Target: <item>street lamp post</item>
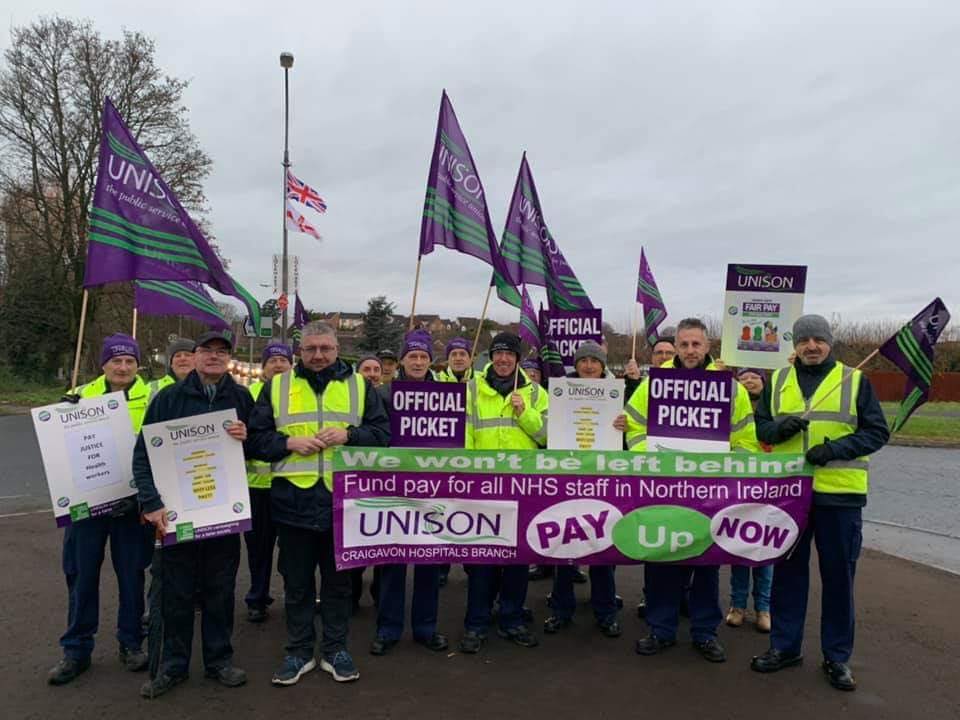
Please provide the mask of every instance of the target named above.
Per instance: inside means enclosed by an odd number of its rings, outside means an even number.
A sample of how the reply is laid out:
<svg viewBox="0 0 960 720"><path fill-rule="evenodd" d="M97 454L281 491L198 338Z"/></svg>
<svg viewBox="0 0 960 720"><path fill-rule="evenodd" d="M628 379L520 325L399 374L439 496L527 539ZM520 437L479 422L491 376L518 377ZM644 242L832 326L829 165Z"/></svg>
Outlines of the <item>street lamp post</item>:
<svg viewBox="0 0 960 720"><path fill-rule="evenodd" d="M289 129L289 70L293 67L294 58L293 53L283 52L280 55L280 63L284 73L284 141L283 164L283 207L282 256L282 294L285 299L288 293L288 237L286 211L287 197L287 181L290 164L288 143ZM288 324L288 312L286 303L282 310L281 341L286 344Z"/></svg>

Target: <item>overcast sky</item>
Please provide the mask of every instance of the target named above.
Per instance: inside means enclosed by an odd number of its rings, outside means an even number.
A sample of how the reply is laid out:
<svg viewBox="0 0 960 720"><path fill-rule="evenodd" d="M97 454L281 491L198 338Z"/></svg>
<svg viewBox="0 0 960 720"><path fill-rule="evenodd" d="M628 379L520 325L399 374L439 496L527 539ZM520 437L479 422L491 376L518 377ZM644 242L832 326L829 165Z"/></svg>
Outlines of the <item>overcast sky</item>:
<svg viewBox="0 0 960 720"><path fill-rule="evenodd" d="M725 269L728 262L808 264L807 309L844 320L906 319L937 294L960 313L960 104L956 76L960 61L960 4L955 1L690 2L273 3L251 13L235 2L66 2L3 0L5 20L19 26L46 12L91 19L104 36L116 37L123 26L155 37L159 66L192 82L185 96L194 132L215 163L206 187L215 232L238 280L266 300L273 254L281 244L282 73L277 55L287 49L297 57L291 75L291 156L296 174L321 191L330 208L324 217L306 210L325 241L291 233L290 248L302 258L301 296L311 310L362 310L370 296L383 293L409 313L425 185L442 87L448 91L477 164L498 236L502 230L522 151L526 149L550 230L605 319L625 329L632 314L640 246L644 246L673 321L687 315L721 315ZM440 247L424 259L417 310L447 316L479 314L490 272L486 264ZM518 312L493 297L490 315L511 321Z"/></svg>

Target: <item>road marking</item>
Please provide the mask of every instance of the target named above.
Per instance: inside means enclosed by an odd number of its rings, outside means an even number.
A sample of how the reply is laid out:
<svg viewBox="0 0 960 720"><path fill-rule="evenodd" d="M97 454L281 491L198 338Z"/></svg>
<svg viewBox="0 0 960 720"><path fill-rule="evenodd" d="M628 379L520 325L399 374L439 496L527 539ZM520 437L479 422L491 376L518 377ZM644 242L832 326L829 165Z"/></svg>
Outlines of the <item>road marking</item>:
<svg viewBox="0 0 960 720"><path fill-rule="evenodd" d="M16 513L4 514L0 514L0 519L19 517L45 513L51 513L52 515L52 510L49 509L45 510L40 510L24 512Z"/></svg>
<svg viewBox="0 0 960 720"><path fill-rule="evenodd" d="M960 540L960 536L929 529L887 521L878 520L864 519L864 522L884 526L913 531L949 539Z"/></svg>

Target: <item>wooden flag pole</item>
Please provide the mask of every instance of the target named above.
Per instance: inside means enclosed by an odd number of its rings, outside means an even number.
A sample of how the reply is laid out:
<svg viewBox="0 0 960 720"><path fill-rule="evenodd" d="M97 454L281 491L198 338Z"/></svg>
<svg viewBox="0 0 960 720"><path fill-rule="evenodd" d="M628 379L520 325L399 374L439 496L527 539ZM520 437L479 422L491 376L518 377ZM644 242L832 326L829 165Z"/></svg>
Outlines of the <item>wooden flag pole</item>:
<svg viewBox="0 0 960 720"><path fill-rule="evenodd" d="M83 292L80 321L76 346L74 363L72 372L70 389L75 388L77 383L84 332L87 309L88 301L88 290L85 288Z"/></svg>
<svg viewBox="0 0 960 720"><path fill-rule="evenodd" d="M132 331L131 335L135 340L137 336L138 311L134 306L132 316Z"/></svg>
<svg viewBox="0 0 960 720"><path fill-rule="evenodd" d="M482 310L475 336L473 345L471 349L470 364L470 368L472 371L475 356L477 350L483 323L485 319L489 301L493 287L492 282L488 287L488 288Z"/></svg>
<svg viewBox="0 0 960 720"><path fill-rule="evenodd" d="M411 309L408 330L409 331L413 329L415 318L415 312L421 266L422 256L418 256L416 268L415 279Z"/></svg>
<svg viewBox="0 0 960 720"><path fill-rule="evenodd" d="M862 368L879 353L880 349L878 347L854 368L850 368L844 374L842 380L838 383L817 402L808 409L801 417L805 420L815 409L821 405L852 376L853 372ZM795 362L800 362L798 357Z"/></svg>
<svg viewBox="0 0 960 720"><path fill-rule="evenodd" d="M516 366L515 371L514 385L513 392L516 393L518 388L519 375L520 365L520 359L518 358Z"/></svg>

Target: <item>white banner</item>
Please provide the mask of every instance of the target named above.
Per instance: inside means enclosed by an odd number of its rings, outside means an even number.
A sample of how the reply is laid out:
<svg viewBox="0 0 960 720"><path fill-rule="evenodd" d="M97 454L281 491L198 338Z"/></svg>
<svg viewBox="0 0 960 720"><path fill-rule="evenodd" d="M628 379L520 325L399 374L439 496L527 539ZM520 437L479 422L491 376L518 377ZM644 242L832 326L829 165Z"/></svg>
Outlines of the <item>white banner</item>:
<svg viewBox="0 0 960 720"><path fill-rule="evenodd" d="M624 380L618 379L549 378L550 405L548 431L548 448L552 450L623 450L623 433L613 427L614 419L623 412L624 398Z"/></svg>
<svg viewBox="0 0 960 720"><path fill-rule="evenodd" d="M135 440L129 413L123 392L114 392L96 397L81 399L77 404L65 402L33 409L31 413L41 453L57 526L62 527L84 519L108 514L118 501L135 494L132 483L132 457Z"/></svg>
<svg viewBox="0 0 960 720"><path fill-rule="evenodd" d="M242 532L251 528L250 503L242 443L227 435L226 428L238 418L232 409L143 426L143 433L156 487L162 496L171 530L163 540L164 545Z"/></svg>

